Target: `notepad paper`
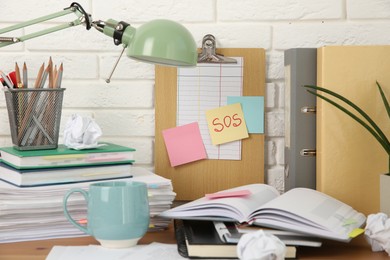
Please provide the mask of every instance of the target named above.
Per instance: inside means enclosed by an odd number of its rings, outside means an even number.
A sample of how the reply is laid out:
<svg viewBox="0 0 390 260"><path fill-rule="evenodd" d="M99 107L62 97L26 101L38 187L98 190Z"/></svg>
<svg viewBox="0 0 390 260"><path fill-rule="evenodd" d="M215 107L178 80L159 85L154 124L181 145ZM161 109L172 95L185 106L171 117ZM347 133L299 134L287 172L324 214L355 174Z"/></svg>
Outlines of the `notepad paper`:
<svg viewBox="0 0 390 260"><path fill-rule="evenodd" d="M179 126L194 122L198 122L200 128L201 134L206 150L208 159L216 159L241 160L241 141L236 141L220 145L213 145L208 131L208 125L206 120L205 111L227 105L227 96L242 96L243 90L243 57L233 57L237 60L237 64L221 64L199 63L197 67L185 68L178 68L178 74L177 87L178 91L177 96L177 125Z"/></svg>

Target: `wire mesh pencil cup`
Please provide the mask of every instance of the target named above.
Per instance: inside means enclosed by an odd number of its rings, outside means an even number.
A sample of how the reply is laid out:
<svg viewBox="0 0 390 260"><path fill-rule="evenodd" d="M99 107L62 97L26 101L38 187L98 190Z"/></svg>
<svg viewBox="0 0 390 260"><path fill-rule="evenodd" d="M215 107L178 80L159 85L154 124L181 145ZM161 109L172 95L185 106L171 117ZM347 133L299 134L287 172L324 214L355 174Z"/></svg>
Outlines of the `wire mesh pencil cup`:
<svg viewBox="0 0 390 260"><path fill-rule="evenodd" d="M53 149L58 147L59 130L62 108L63 95L65 88L53 88L31 89L26 88L24 89L4 89L10 125L11 135L14 147L19 150L30 150Z"/></svg>

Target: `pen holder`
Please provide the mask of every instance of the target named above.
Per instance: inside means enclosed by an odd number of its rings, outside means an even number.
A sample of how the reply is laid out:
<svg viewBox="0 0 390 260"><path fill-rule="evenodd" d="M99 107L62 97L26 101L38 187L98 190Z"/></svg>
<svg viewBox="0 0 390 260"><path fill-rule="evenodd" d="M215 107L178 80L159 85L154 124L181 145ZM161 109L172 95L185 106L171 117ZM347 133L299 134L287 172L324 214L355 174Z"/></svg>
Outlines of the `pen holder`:
<svg viewBox="0 0 390 260"><path fill-rule="evenodd" d="M16 149L21 150L55 149L58 145L59 130L61 115L63 96L65 88L55 88L33 89L24 88L26 89L4 89L10 125L11 135L13 144Z"/></svg>

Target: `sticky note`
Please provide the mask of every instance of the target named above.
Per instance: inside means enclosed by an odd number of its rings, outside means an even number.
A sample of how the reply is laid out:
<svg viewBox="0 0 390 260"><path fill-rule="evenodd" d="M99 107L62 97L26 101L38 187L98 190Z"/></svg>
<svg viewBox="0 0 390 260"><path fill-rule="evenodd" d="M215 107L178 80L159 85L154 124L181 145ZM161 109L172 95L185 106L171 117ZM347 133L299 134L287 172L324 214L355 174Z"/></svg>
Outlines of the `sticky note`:
<svg viewBox="0 0 390 260"><path fill-rule="evenodd" d="M209 199L225 198L228 197L240 197L247 196L251 194L251 191L249 190L239 190L235 191L223 192L218 192L210 194L206 194L205 197Z"/></svg>
<svg viewBox="0 0 390 260"><path fill-rule="evenodd" d="M363 233L364 233L364 229L360 228L357 228L355 229L349 233L349 236L350 238L354 238L358 236Z"/></svg>
<svg viewBox="0 0 390 260"><path fill-rule="evenodd" d="M173 167L177 166L198 160L205 159L207 156L201 135L198 123L194 122L189 124L167 129L162 132L165 144L168 154L171 166Z"/></svg>
<svg viewBox="0 0 390 260"><path fill-rule="evenodd" d="M227 104L241 103L242 108L246 124L247 125L248 133L264 133L264 96L227 96Z"/></svg>
<svg viewBox="0 0 390 260"><path fill-rule="evenodd" d="M245 121L243 112L240 103L220 107L206 111L206 118L211 139L213 145L216 145L246 138L248 137L248 133Z"/></svg>

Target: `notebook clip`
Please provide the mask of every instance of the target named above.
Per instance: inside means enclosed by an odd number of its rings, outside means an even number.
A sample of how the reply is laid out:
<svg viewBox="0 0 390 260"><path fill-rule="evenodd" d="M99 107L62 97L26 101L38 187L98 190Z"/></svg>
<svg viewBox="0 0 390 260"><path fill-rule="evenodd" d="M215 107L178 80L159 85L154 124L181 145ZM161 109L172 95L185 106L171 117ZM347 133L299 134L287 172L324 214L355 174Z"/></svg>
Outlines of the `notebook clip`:
<svg viewBox="0 0 390 260"><path fill-rule="evenodd" d="M237 63L236 59L225 57L223 55L219 54L216 53L216 43L215 38L212 34L209 34L205 35L202 41L202 53L198 53L198 63Z"/></svg>

